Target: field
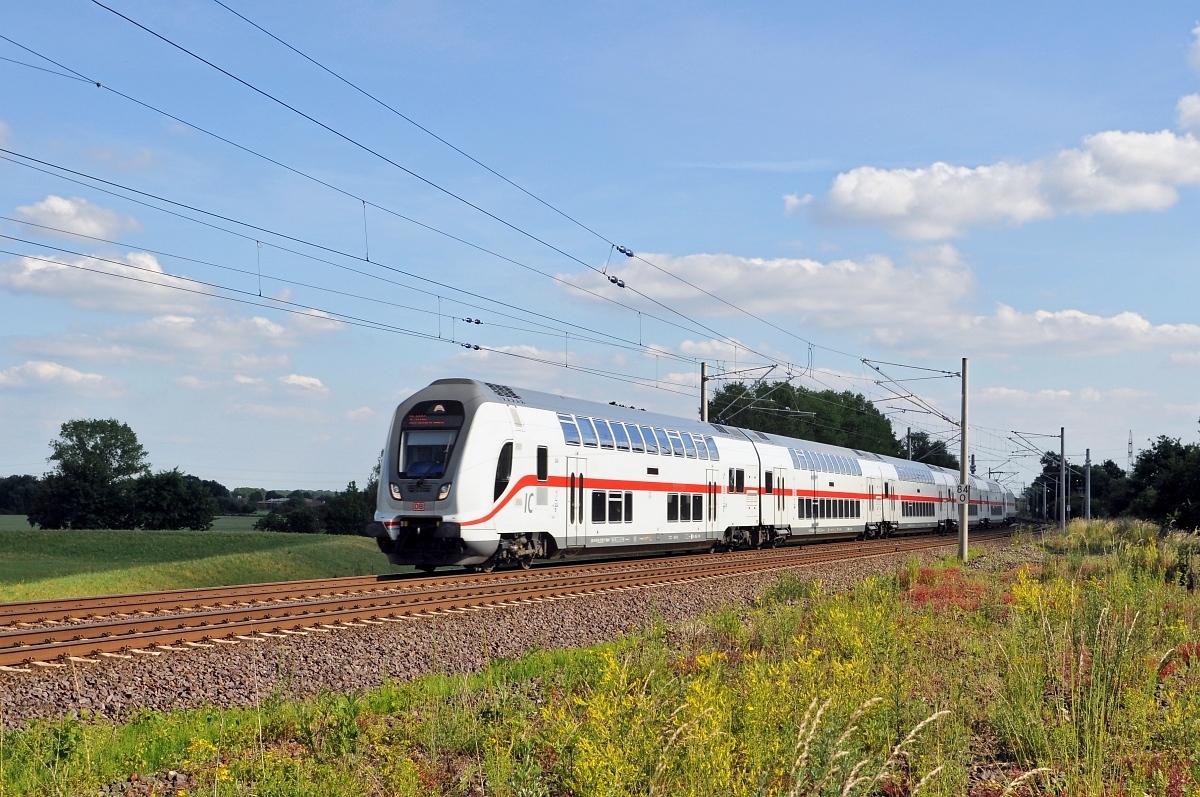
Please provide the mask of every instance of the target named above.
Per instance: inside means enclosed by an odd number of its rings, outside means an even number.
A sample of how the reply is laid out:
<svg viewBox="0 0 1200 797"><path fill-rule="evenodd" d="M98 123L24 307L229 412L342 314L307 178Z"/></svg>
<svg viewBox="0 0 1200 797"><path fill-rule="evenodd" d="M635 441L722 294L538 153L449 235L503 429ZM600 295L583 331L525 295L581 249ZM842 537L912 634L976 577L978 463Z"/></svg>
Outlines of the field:
<svg viewBox="0 0 1200 797"><path fill-rule="evenodd" d="M212 531L47 530L30 529L21 516L0 516L0 602L298 579L394 572L371 539L347 536L286 534L248 531L255 517L219 517Z"/></svg>
<svg viewBox="0 0 1200 797"><path fill-rule="evenodd" d="M1196 538L1162 537L1145 524L1073 526L1069 537L1048 540L1049 556L1035 565L994 558L992 567L964 570L951 561L923 568L914 560L891 577L869 579L847 594L829 594L817 583L785 575L750 609L727 608L686 626L642 628L613 643L586 650L538 652L470 676L436 675L355 695L330 694L304 702L289 699L285 682L251 708L143 714L123 726L65 720L36 723L3 737L3 794L90 793L135 774L164 793L291 795L885 795L1161 795L1200 794L1200 597L1186 588L1200 559Z"/></svg>

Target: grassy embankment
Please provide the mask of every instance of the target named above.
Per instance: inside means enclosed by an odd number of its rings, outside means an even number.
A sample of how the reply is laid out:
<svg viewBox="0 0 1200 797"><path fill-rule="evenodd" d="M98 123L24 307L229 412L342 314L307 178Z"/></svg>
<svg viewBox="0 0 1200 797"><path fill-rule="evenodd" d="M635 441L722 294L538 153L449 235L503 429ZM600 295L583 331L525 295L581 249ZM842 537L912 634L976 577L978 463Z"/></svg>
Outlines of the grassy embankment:
<svg viewBox="0 0 1200 797"><path fill-rule="evenodd" d="M21 516L0 516L0 602L313 578L395 572L372 540L360 537L249 532L255 517L219 517L212 531L45 530L30 529Z"/></svg>
<svg viewBox="0 0 1200 797"><path fill-rule="evenodd" d="M1200 600L1179 583L1197 561L1196 538L1161 537L1144 524L1076 523L1067 537L1051 540L1047 562L996 573L965 573L952 563L921 569L914 560L894 577L870 579L848 594L827 594L815 583L785 576L749 611L726 609L682 629L651 628L591 650L538 652L467 677L432 676L355 695L328 695L304 703L288 700L286 682L254 708L146 714L127 724L41 722L3 738L5 794L76 794L136 773L184 770L197 778L198 793L278 795L374 794L613 795L1034 795L1180 795L1197 793L1200 776Z"/></svg>

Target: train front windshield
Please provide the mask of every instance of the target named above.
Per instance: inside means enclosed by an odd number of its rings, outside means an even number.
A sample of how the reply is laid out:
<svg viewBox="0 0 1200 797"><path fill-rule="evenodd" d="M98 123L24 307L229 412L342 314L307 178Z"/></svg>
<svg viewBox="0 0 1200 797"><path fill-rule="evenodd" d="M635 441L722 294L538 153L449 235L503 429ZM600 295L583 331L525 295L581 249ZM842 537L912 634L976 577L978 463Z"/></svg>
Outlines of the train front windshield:
<svg viewBox="0 0 1200 797"><path fill-rule="evenodd" d="M409 478L439 478L443 476L457 436L457 431L410 430L403 433L401 470L401 476Z"/></svg>
<svg viewBox="0 0 1200 797"><path fill-rule="evenodd" d="M459 402L447 401L427 401L416 405L406 416L403 423L400 442L399 475L403 478L439 479L444 475L464 419L463 405Z"/></svg>

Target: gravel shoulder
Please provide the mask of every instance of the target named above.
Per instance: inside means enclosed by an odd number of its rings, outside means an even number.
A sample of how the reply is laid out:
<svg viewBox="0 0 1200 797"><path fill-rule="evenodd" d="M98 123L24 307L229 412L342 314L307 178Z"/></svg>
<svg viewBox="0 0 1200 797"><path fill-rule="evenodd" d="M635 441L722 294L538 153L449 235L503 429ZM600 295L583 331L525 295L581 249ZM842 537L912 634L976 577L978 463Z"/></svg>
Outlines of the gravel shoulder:
<svg viewBox="0 0 1200 797"><path fill-rule="evenodd" d="M250 706L277 690L297 699L324 691L349 692L377 687L386 680L405 680L433 672L459 674L479 671L495 658L513 658L535 649L587 647L657 622L673 625L698 618L722 605L749 605L782 571L776 570L694 582L474 611L442 613L403 622L359 625L343 630L205 648L124 659L104 659L98 664L72 663L62 668L0 674L0 718L5 728L17 728L30 719L75 715L121 721L143 707L163 711L211 706ZM843 591L869 575L892 573L913 554L905 552L853 560L788 568L806 577L822 581L829 591ZM1043 556L1034 546L991 542L971 568L1003 569ZM944 546L914 554L924 563L954 552L953 540Z"/></svg>

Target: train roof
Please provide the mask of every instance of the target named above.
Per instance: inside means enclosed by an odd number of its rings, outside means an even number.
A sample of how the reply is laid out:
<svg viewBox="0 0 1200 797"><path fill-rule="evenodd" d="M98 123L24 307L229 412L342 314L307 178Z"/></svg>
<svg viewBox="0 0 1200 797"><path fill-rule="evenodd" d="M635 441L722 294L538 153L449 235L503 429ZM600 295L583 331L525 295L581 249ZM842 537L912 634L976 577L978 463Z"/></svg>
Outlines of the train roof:
<svg viewBox="0 0 1200 797"><path fill-rule="evenodd" d="M441 385L452 385L460 389L473 387L477 397L482 401L529 407L556 412L662 427L728 438L770 443L784 447L851 456L864 461L872 460L894 466L919 467L952 475L957 478L957 471L900 458L839 446L741 428L725 424L709 423L625 406L614 403L608 404L529 389L465 378L447 378L434 381L429 387ZM1001 485L972 475L973 486L979 487L985 484L991 489L1005 489Z"/></svg>

